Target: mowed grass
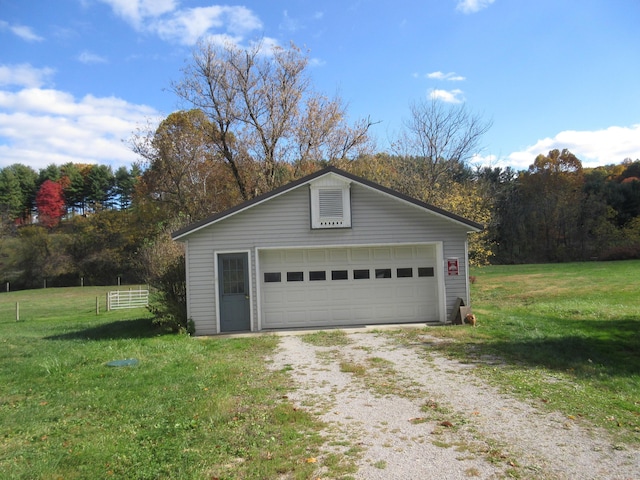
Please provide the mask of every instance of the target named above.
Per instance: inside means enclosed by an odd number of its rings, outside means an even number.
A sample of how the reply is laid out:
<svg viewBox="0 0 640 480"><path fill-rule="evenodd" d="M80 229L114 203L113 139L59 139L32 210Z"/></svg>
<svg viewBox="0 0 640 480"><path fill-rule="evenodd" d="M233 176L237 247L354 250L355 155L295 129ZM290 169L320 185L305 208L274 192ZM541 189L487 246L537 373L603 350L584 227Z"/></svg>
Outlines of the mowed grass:
<svg viewBox="0 0 640 480"><path fill-rule="evenodd" d="M321 440L316 433L322 426L303 411L295 409L286 398L287 374L266 369L265 359L278 343L274 336L258 336L247 339L195 339L182 335L166 335L154 328L145 308L104 313L104 288L73 288L30 291L0 294L0 470L2 479L177 479L310 478L316 469L323 466L320 452ZM107 367L108 361L137 359L137 366ZM328 469L338 478L341 464L332 459ZM20 302L20 322L15 321L15 303ZM102 303L100 316L95 313L96 296Z"/></svg>
<svg viewBox="0 0 640 480"><path fill-rule="evenodd" d="M319 432L324 426L303 410L295 409L285 396L290 387L286 369L274 373L264 363L277 345L277 337L195 339L182 335L166 335L153 327L145 308L104 313L104 288L87 287L0 293L0 470L2 479L83 479L87 478L158 479L188 479L347 478L355 469L351 459L325 452ZM476 374L542 407L565 413L568 423L585 421L611 429L621 440L615 448L624 448L624 443L640 441L640 261L598 263L484 267L471 272L477 278L472 287L473 308L478 317L478 328L459 326L428 328L427 333L453 339L439 347L443 353L477 364ZM311 338L320 345L349 342L342 332L331 331ZM110 360L137 359L137 366L107 367ZM15 303L20 302L20 322L15 321ZM402 330L400 338L425 332ZM96 297L100 302L100 316L95 313Z"/></svg>
<svg viewBox="0 0 640 480"><path fill-rule="evenodd" d="M471 287L472 305L478 320L478 328L456 326L432 329L428 332L456 340L441 347L443 352L479 365L477 372L510 392L531 400L544 407L564 412L570 421L584 419L615 432L625 441L640 442L640 261L624 261L541 265L493 266L474 269L471 273L475 280Z"/></svg>

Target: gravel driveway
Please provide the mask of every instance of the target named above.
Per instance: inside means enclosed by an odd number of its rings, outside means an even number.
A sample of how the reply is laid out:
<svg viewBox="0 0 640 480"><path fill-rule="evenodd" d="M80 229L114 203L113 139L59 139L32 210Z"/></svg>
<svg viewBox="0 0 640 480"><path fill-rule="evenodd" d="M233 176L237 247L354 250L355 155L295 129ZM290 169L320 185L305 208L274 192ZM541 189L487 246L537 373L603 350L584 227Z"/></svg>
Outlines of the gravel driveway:
<svg viewBox="0 0 640 480"><path fill-rule="evenodd" d="M316 414L326 423L327 452L347 453L348 448L358 447L359 453L355 455L359 470L353 476L358 479L494 479L505 478L593 480L614 479L626 480L640 479L640 448L616 444L604 431L557 413L550 413L504 395L475 377L470 371L474 366L447 359L429 350L429 345L439 341L425 334L411 345L399 344L392 336L379 332L349 333L347 345L323 347L313 346L295 335L281 337L278 350L273 359L273 368L289 370L296 387L288 396L295 404Z"/></svg>

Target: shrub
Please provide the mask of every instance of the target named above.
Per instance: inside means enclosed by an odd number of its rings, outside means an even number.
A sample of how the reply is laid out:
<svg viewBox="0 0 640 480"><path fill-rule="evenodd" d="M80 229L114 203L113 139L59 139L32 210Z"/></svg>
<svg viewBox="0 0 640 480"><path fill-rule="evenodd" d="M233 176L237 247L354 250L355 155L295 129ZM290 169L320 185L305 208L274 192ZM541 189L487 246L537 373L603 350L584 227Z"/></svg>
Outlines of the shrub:
<svg viewBox="0 0 640 480"><path fill-rule="evenodd" d="M155 316L154 323L166 329L173 331L182 331L192 333L187 317L186 306L186 286L185 259L183 255L172 260L167 266L164 272L153 280L151 284L156 290L149 304L149 309Z"/></svg>

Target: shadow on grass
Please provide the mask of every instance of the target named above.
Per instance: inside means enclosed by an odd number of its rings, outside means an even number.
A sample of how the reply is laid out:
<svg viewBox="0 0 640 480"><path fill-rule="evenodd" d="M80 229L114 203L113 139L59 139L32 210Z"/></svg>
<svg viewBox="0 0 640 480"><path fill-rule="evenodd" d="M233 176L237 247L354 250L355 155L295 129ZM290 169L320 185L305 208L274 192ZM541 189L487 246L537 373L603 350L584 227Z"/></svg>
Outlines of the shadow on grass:
<svg viewBox="0 0 640 480"><path fill-rule="evenodd" d="M478 343L463 342L439 346L445 350L459 350L455 353L472 361L486 355L499 357L503 359L534 367L541 366L549 369L573 372L578 377L591 377L595 375L604 375L612 377L640 376L640 319L631 319L594 321L583 320L563 321L558 327L548 332L537 330L535 335L523 330L522 325L517 326L503 325L499 327L501 331L499 337L490 338Z"/></svg>
<svg viewBox="0 0 640 480"><path fill-rule="evenodd" d="M105 340L130 339L141 338L149 338L170 333L167 331L159 328L148 318L142 318L138 319L117 321L96 326L71 332L45 337L48 340L92 340L96 341Z"/></svg>

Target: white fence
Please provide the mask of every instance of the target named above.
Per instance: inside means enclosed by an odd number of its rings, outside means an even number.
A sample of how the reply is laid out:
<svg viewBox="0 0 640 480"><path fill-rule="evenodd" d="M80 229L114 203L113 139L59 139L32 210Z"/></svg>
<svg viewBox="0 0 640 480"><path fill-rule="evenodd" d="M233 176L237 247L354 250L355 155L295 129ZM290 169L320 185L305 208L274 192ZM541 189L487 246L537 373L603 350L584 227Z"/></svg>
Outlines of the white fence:
<svg viewBox="0 0 640 480"><path fill-rule="evenodd" d="M107 311L111 310L133 308L146 307L149 302L149 290L144 290L140 289L138 290L127 290L111 291L107 293Z"/></svg>

